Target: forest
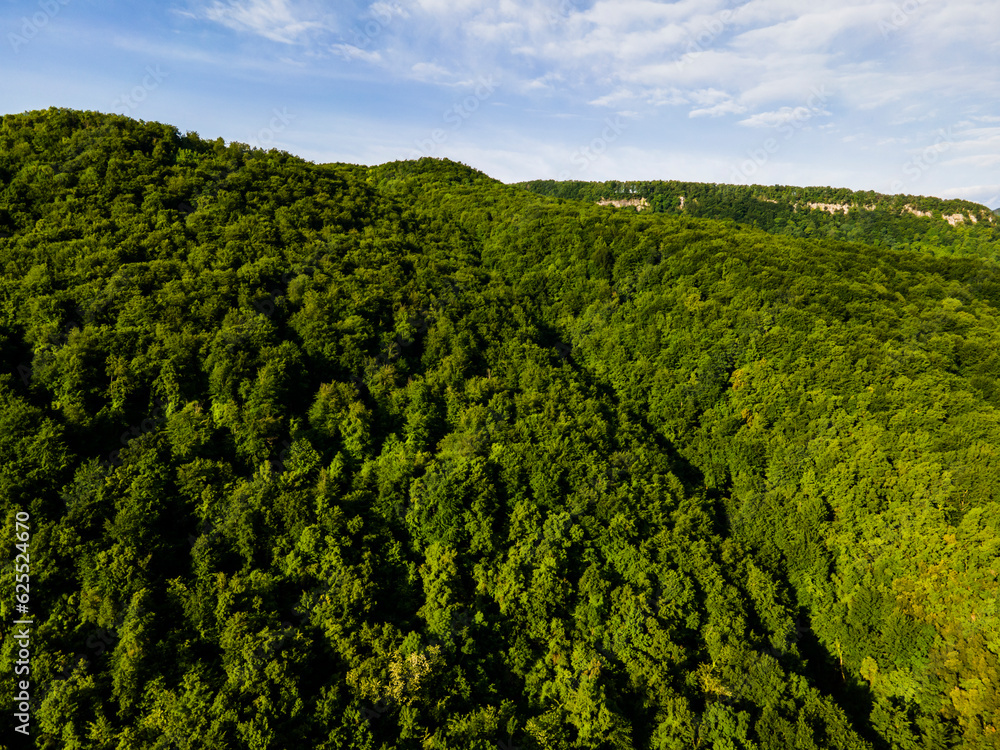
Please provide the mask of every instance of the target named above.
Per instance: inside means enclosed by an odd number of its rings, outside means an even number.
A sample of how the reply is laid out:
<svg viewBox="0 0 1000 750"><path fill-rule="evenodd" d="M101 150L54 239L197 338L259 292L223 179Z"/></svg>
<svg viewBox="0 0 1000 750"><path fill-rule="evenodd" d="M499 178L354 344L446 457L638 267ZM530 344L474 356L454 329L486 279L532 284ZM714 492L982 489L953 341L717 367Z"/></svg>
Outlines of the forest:
<svg viewBox="0 0 1000 750"><path fill-rule="evenodd" d="M0 572L0 694L18 692L17 522L30 517L31 735L26 745L6 720L3 743L49 749L463 749L935 750L1000 748L1000 635L997 600L1000 565L1000 272L996 230L985 206L804 188L568 183L505 185L463 164L430 158L373 166L322 164L122 116L56 108L0 117L0 536L6 560ZM654 207L646 212L598 205L596 201L639 191ZM809 210L802 201L875 203L876 209L838 214ZM940 217L960 210L979 219L951 225Z"/></svg>
<svg viewBox="0 0 1000 750"><path fill-rule="evenodd" d="M796 237L834 239L896 249L943 255L973 255L993 259L1000 257L1000 209L991 211L984 206L963 200L945 200L925 196L880 194L873 191L861 192L827 187L751 186L671 181L643 182L594 182L537 180L520 185L539 194L594 202L625 199L646 201L646 206L656 212L732 221L757 227L770 233Z"/></svg>

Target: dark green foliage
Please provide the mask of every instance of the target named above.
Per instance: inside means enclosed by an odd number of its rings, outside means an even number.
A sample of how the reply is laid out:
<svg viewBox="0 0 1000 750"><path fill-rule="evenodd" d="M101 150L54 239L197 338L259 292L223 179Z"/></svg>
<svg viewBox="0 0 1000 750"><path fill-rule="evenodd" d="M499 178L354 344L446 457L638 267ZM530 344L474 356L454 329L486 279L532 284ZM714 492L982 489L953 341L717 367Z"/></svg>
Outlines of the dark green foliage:
<svg viewBox="0 0 1000 750"><path fill-rule="evenodd" d="M840 242L846 225L817 222L809 240L794 201L882 201L878 196L778 188L686 190L685 216L661 182L642 187L657 213L593 206L598 198L633 194L634 183L541 185L558 200L500 184L460 164L427 159L376 166L321 165L115 116L51 109L0 118L0 345L9 369L0 379L0 542L11 551L16 512L32 513L34 730L38 748L97 748L988 748L997 746L1000 635L995 604L1000 559L998 270L985 226L960 249L940 224L879 207L892 241ZM0 691L13 695L14 644L3 639ZM10 623L15 579L9 565L0 578L0 616ZM912 204L936 211L972 211L967 205Z"/></svg>

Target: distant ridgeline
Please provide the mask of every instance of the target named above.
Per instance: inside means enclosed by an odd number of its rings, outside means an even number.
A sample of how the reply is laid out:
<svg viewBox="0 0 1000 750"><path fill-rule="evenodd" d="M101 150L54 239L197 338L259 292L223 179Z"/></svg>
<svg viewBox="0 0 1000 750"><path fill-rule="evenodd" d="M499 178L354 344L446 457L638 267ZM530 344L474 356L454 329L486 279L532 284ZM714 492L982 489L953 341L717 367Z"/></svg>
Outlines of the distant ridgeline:
<svg viewBox="0 0 1000 750"><path fill-rule="evenodd" d="M16 696L19 649L7 625L30 616L30 722L36 748L411 750L737 750L993 750L1000 741L1000 269L988 247L990 217L974 204L829 191L646 183L534 183L534 188L586 200L558 200L498 182L464 165L432 159L367 166L323 164L114 115L55 109L0 118L0 550L13 563L18 519L30 518L30 606L18 613L14 564L0 570L0 696ZM843 215L808 203L871 205ZM868 238L871 246L828 239L828 234ZM905 206L965 220L915 216Z"/></svg>
<svg viewBox="0 0 1000 750"><path fill-rule="evenodd" d="M650 207L656 212L735 221L756 226L771 233L800 237L820 237L893 248L918 250L938 254L958 254L1000 258L1000 212L972 202L911 195L885 195L870 191L855 191L827 187L749 186L671 181L599 182L537 180L518 184L542 195L624 206Z"/></svg>

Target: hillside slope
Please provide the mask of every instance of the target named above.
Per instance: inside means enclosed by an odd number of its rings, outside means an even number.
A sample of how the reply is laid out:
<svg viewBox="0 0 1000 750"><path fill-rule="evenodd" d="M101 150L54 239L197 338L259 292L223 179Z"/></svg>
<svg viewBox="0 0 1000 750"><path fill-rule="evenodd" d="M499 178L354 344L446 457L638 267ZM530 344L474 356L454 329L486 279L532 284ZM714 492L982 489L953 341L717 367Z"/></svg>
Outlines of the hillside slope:
<svg viewBox="0 0 1000 750"><path fill-rule="evenodd" d="M736 221L763 229L770 233L796 237L837 239L899 250L910 250L939 255L970 255L1000 260L1000 224L994 211L973 202L911 195L885 195L870 191L861 192L827 187L750 186L672 181L596 182L536 180L520 185L542 195L595 202L640 202L659 213Z"/></svg>
<svg viewBox="0 0 1000 750"><path fill-rule="evenodd" d="M0 118L0 349L9 369L0 378L0 539L13 550L17 513L30 513L33 727L37 747L390 748L988 748L997 746L1000 435L997 336L1000 277L994 261L780 236L729 222L631 211L539 196L450 162L428 159L375 166L321 165L115 116L52 109ZM16 642L4 635L0 690L13 695ZM15 570L0 573L0 618L14 620Z"/></svg>

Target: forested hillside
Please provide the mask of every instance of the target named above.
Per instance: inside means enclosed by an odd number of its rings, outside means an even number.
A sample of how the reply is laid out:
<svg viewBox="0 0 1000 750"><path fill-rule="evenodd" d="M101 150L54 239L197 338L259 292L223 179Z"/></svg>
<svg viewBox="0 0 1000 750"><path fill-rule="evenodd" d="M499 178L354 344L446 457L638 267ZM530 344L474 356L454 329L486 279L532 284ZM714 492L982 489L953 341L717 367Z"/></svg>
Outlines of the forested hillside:
<svg viewBox="0 0 1000 750"><path fill-rule="evenodd" d="M758 227L771 233L794 237L835 239L900 250L910 250L938 255L971 255L993 259L1000 259L1000 226L996 212L973 202L911 195L885 195L870 191L861 192L827 187L750 186L668 181L624 182L620 181L596 182L537 180L521 185L541 195L598 202L618 200L645 201L640 210L648 208L660 213L734 221Z"/></svg>
<svg viewBox="0 0 1000 750"><path fill-rule="evenodd" d="M994 257L785 236L730 221L616 209L509 187L457 163L427 159L376 166L322 165L116 116L55 109L0 118L0 497L2 547L15 557L17 513L31 513L32 746L48 748L554 748L936 748L998 748L1000 509L1000 353L997 348L1000 275ZM0 578L0 692L15 694L15 567L5 563Z"/></svg>

